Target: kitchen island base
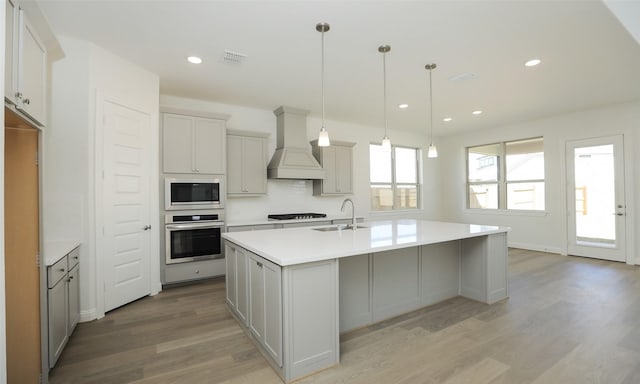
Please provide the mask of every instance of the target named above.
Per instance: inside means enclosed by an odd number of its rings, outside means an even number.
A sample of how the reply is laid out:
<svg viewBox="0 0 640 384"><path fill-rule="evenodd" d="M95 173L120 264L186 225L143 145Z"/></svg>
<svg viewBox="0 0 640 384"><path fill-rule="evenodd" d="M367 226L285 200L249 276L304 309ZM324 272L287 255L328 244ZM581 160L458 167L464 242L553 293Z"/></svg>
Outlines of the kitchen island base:
<svg viewBox="0 0 640 384"><path fill-rule="evenodd" d="M279 375L287 383L338 364L340 356L339 333L379 322L459 295L488 304L507 298L507 245L506 231L456 240L393 249L313 262L280 266L227 239L227 302L228 306ZM260 272L275 269L279 272Z"/></svg>

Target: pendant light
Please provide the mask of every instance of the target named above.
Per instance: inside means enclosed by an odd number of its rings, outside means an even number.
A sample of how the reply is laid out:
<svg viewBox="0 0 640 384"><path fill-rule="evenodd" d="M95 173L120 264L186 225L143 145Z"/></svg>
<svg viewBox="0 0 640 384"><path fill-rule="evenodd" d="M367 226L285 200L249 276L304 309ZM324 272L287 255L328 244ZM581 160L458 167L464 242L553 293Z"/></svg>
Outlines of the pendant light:
<svg viewBox="0 0 640 384"><path fill-rule="evenodd" d="M316 30L321 33L321 72L322 94L322 123L318 138L318 146L322 147L326 147L330 146L330 141L328 133L325 126L325 95L324 76L325 72L324 65L324 33L330 30L330 25L327 23L318 23L316 26Z"/></svg>
<svg viewBox="0 0 640 384"><path fill-rule="evenodd" d="M390 51L391 47L388 45L381 45L378 49L379 52L383 54L383 94L384 126L385 130L384 135L382 142L382 150L385 152L391 152L391 143L389 138L387 134L387 98L386 75L386 53Z"/></svg>
<svg viewBox="0 0 640 384"><path fill-rule="evenodd" d="M437 148L433 143L433 111L432 88L432 70L436 68L436 63L425 65L425 69L427 69L429 73L429 100L430 106L429 110L430 128L430 144L428 149L427 158L438 158Z"/></svg>

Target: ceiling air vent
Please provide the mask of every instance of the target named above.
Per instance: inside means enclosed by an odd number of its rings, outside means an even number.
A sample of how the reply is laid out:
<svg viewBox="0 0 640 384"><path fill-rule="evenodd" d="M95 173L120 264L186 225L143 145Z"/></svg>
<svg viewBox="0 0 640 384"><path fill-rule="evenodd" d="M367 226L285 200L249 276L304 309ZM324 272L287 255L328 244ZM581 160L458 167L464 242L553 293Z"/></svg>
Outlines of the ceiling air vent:
<svg viewBox="0 0 640 384"><path fill-rule="evenodd" d="M244 59L248 56L245 54L240 53L232 51L226 50L225 50L223 54L222 61L226 63L233 64L240 64L244 62Z"/></svg>
<svg viewBox="0 0 640 384"><path fill-rule="evenodd" d="M475 77L476 76L472 73L464 72L466 73L462 73L449 77L448 79L453 82L458 82L471 79Z"/></svg>

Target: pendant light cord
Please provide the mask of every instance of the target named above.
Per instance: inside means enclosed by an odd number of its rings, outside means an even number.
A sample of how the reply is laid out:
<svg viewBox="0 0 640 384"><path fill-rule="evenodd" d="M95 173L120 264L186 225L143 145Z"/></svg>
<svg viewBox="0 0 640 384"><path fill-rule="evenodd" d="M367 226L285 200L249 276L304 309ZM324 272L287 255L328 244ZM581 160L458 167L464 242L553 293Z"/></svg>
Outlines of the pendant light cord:
<svg viewBox="0 0 640 384"><path fill-rule="evenodd" d="M387 138L387 124L388 126L387 119L387 90L386 69L386 52L383 52L383 76L384 82L383 80L384 109L383 107L384 114L385 134L385 138Z"/></svg>
<svg viewBox="0 0 640 384"><path fill-rule="evenodd" d="M429 72L429 90L430 110L430 144L433 144L433 115L432 110L433 110L432 89L432 70L430 67Z"/></svg>
<svg viewBox="0 0 640 384"><path fill-rule="evenodd" d="M322 100L322 129L325 129L325 88L324 79L325 75L324 52L324 32L325 34L324 28L321 33L321 78Z"/></svg>

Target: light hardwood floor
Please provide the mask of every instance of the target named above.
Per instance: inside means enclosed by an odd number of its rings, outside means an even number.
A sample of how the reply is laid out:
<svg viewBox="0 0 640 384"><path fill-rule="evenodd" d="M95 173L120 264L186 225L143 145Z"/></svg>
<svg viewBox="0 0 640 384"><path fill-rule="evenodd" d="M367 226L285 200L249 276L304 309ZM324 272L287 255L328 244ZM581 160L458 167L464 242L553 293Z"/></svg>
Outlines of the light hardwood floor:
<svg viewBox="0 0 640 384"><path fill-rule="evenodd" d="M341 336L341 365L298 381L305 384L344 383L471 383L475 384L548 383L640 383L640 268L617 263L513 249L509 252L509 299L489 306L460 297L365 328ZM282 383L226 309L224 302L224 279L215 279L206 282L168 289L154 297L148 297L111 312L103 319L79 325L56 367L50 374L51 384L74 383L189 383Z"/></svg>

